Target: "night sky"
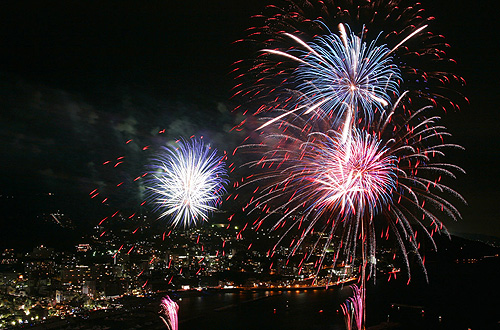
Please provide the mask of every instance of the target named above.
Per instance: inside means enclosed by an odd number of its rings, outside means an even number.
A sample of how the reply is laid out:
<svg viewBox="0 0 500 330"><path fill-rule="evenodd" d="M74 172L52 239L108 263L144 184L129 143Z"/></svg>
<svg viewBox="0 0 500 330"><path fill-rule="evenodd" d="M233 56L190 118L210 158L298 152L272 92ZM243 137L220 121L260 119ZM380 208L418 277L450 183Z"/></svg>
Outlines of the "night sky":
<svg viewBox="0 0 500 330"><path fill-rule="evenodd" d="M47 2L10 0L0 2L0 155L1 159L0 190L3 199L14 195L22 202L2 204L2 231L29 224L27 218L46 202L43 196L49 193L64 197L61 205L51 205L81 217L82 211L94 202L89 200L88 193L96 187L103 187L125 176L140 172L139 164L145 159L141 149L146 145L157 146L182 136L201 135L219 149L231 152L244 136L228 131L242 118L229 111L238 104L230 99L233 82L230 72L232 62L253 56L252 50L234 46L232 42L245 36L245 29L250 26L249 16L260 13L266 1L203 1L51 1ZM459 205L464 219L457 223L446 223L451 232L477 233L500 236L499 185L499 116L497 96L499 69L497 56L498 38L493 28L496 21L494 8L481 8L474 2L423 1L427 12L437 18L430 28L433 32L444 35L451 46L450 54L458 63L455 72L466 79L467 85L463 92L470 99L470 105L455 113L450 113L443 119L453 136L451 141L465 147L466 151L449 153L448 161L463 167L468 175L461 175L450 185L465 196L469 206ZM113 172L103 168L102 163L120 156L127 156L128 166ZM89 216L84 221L99 221Z"/></svg>

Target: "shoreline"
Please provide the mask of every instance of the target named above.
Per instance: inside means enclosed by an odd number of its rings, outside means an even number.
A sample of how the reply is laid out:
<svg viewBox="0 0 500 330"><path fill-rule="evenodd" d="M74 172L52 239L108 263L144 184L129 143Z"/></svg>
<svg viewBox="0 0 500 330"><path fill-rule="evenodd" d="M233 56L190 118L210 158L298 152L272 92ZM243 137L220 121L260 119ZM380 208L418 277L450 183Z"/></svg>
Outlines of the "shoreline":
<svg viewBox="0 0 500 330"><path fill-rule="evenodd" d="M232 287L228 288L218 287L210 287L199 289L194 288L185 290L173 290L157 291L151 295L166 294L170 293L179 295L194 296L188 294L191 293L195 296L200 293L207 292L221 292L223 293L234 292L271 291L275 292L278 291L297 291L318 290L320 289L327 290L331 288L334 288L345 285L349 285L357 281L357 278L351 278L344 281L333 283L329 285L317 285L305 286L293 287L289 286L271 287Z"/></svg>

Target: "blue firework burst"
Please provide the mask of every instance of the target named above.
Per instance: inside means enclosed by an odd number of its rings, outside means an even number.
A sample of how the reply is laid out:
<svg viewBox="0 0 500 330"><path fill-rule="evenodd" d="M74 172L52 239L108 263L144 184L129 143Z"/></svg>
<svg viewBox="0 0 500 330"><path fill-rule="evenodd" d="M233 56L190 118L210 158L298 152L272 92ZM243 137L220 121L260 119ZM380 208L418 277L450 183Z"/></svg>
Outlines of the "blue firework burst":
<svg viewBox="0 0 500 330"><path fill-rule="evenodd" d="M298 100L288 112L272 121L280 119L289 114L296 112L312 116L333 118L333 125L343 125L346 130L350 130L356 120L371 121L374 113L378 111L383 112L399 95L399 86L402 78L398 67L393 62L390 49L384 45L377 46L377 40L367 43L353 33L347 34L343 25L340 25L340 36L333 33L316 37L312 42L306 43L293 34L284 33L300 47L293 47L286 51L267 49L263 52L297 62L297 68L291 74L287 83L288 89L298 95Z"/></svg>
<svg viewBox="0 0 500 330"><path fill-rule="evenodd" d="M332 34L316 37L305 50L300 50L299 55L301 61L295 73L295 79L298 83L297 88L313 105L320 103L324 113L328 115L341 117L346 110L351 111L355 114L359 111L363 111L365 119L371 119L374 111L378 110L383 111L399 94L400 71L392 60L389 49L384 45L376 46L376 40L369 43L363 42L361 38L352 33L348 35L341 24L340 35Z"/></svg>

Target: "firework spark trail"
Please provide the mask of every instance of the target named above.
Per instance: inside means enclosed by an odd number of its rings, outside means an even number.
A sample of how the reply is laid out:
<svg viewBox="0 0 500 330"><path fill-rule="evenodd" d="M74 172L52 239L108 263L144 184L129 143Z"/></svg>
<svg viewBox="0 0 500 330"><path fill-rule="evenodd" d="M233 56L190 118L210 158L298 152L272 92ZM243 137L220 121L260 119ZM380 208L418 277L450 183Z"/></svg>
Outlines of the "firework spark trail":
<svg viewBox="0 0 500 330"><path fill-rule="evenodd" d="M196 224L199 220L206 221L210 213L215 211L221 202L221 197L225 192L225 188L227 172L222 157L217 156L217 151L212 149L201 140L194 139L190 141L179 140L177 147L163 147L162 152L158 154L149 167L152 172L147 181L147 187L149 194L149 200L153 202L161 213L159 218L171 217L171 225L185 227Z"/></svg>
<svg viewBox="0 0 500 330"><path fill-rule="evenodd" d="M160 317L167 327L168 330L178 330L178 313L179 307L177 303L172 300L169 296L165 296L161 301L160 310Z"/></svg>
<svg viewBox="0 0 500 330"><path fill-rule="evenodd" d="M95 228L99 231L96 236L103 241L114 241L109 245L110 255L115 261L121 258L124 254L129 255L135 251L138 244L137 232L144 226L143 210L146 203L143 193L143 180L147 173L143 173L143 166L142 159L147 159L150 151L150 145L139 146L132 138L123 143L128 146L125 153L115 158L102 162L102 173L99 187L92 190L89 194L90 198L100 200L105 212ZM132 233L128 237L123 233ZM137 274L137 278L143 273ZM122 239L122 244L118 243Z"/></svg>
<svg viewBox="0 0 500 330"><path fill-rule="evenodd" d="M361 289L356 285L351 285L350 288L352 289L353 295L346 300L341 306L344 316L347 330L352 330L354 329L361 330L363 322L362 323L364 313L363 308L363 295Z"/></svg>

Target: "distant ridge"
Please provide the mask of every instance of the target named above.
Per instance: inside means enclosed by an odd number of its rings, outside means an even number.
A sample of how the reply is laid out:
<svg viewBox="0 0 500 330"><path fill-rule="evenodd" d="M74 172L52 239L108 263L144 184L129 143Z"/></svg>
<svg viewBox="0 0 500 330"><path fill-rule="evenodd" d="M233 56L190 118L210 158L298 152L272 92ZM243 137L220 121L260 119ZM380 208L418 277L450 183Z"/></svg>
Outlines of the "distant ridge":
<svg viewBox="0 0 500 330"><path fill-rule="evenodd" d="M500 237L482 234L462 233L452 233L452 235L470 240L477 241L496 247L500 247Z"/></svg>

